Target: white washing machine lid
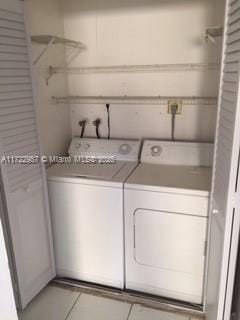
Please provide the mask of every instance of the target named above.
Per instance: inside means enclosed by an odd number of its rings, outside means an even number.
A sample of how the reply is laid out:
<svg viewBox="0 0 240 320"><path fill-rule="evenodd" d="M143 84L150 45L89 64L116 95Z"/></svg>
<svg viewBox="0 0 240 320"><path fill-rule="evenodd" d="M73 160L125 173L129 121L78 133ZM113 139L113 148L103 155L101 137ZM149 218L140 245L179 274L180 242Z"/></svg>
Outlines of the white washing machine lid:
<svg viewBox="0 0 240 320"><path fill-rule="evenodd" d="M64 164L59 164L55 165L48 170L48 175L51 176L56 175L60 176L77 177L88 178L108 180L109 178L110 180L124 167L125 163L126 162L123 162L119 161L111 164L102 164L98 163L94 164L80 164L76 163Z"/></svg>
<svg viewBox="0 0 240 320"><path fill-rule="evenodd" d="M72 163L56 164L48 168L47 172L48 180L62 181L67 182L78 183L97 184L96 183L103 185L112 185L114 186L119 183L123 183L135 168L139 162L129 161L118 161L111 164L99 164L101 163L94 164Z"/></svg>
<svg viewBox="0 0 240 320"><path fill-rule="evenodd" d="M212 170L210 167L188 166L160 165L144 163L141 163L127 180L125 184L125 189L131 189L163 192L174 193L189 194L201 196L208 196L211 188L211 182Z"/></svg>

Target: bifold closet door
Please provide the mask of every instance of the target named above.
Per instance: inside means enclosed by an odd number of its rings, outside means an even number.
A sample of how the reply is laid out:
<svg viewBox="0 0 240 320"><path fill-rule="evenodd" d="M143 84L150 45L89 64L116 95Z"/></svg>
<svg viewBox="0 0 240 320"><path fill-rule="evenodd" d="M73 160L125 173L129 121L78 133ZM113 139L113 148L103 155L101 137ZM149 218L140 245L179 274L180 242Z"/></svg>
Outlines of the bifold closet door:
<svg viewBox="0 0 240 320"><path fill-rule="evenodd" d="M230 318L237 257L237 252L239 239L240 221L240 207L239 172L240 126L240 16L240 0L228 0L226 10L225 33L224 37L220 94L216 136L215 157L213 175L213 187L210 229L210 240L206 302L207 319L214 320L229 320Z"/></svg>
<svg viewBox="0 0 240 320"><path fill-rule="evenodd" d="M13 320L18 320L14 298L13 290L11 280L9 267L6 249L4 241L2 224L0 219L0 262L1 260L0 267L0 284L1 282L0 291L0 297L1 295L0 304L0 319ZM0 203L0 210L2 209ZM0 194L0 198L1 200L1 196Z"/></svg>
<svg viewBox="0 0 240 320"><path fill-rule="evenodd" d="M31 66L28 51L28 42L25 25L23 1L17 0L0 0L0 7L0 157L6 161L1 163L1 169L6 201L6 209L8 216L14 263L16 267L18 293L20 308L24 308L29 302L55 275L55 271L48 199L47 193L45 169L39 160L28 165L19 162L29 160L28 156L37 156L41 155L37 125L31 74Z"/></svg>

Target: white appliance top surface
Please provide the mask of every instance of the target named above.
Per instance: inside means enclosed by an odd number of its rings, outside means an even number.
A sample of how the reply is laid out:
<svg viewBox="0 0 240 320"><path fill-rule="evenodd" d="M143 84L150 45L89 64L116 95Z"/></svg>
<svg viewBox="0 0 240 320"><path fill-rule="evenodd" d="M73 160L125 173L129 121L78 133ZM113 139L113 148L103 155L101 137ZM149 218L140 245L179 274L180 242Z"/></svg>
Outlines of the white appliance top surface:
<svg viewBox="0 0 240 320"><path fill-rule="evenodd" d="M110 179L110 180L125 166L125 162L118 161L118 162L111 164L80 164L76 163L64 164L58 164L51 167L48 170L49 175L55 175L73 177L93 178L98 179L105 179L103 180Z"/></svg>
<svg viewBox="0 0 240 320"><path fill-rule="evenodd" d="M211 186L211 182L212 170L210 167L188 166L161 165L145 163L141 163L126 181L125 188L130 189L137 189L144 190L165 192L176 193L184 193L197 195L202 196L208 196Z"/></svg>
<svg viewBox="0 0 240 320"><path fill-rule="evenodd" d="M111 164L84 164L74 163L56 164L48 168L47 172L48 180L56 181L60 181L74 183L99 184L103 185L114 186L119 183L123 183L135 168L139 162L129 161L118 161Z"/></svg>
<svg viewBox="0 0 240 320"><path fill-rule="evenodd" d="M146 163L158 164L163 165L175 165L198 166L204 166L211 167L213 159L213 152L214 146L210 143L203 143L181 142L163 141L145 140L143 146L141 157L141 162Z"/></svg>
<svg viewBox="0 0 240 320"><path fill-rule="evenodd" d="M133 161L137 161L139 158L140 146L141 142L137 140L129 140L105 139L83 138L77 137L73 138L68 151L70 156L75 157L73 156L86 157L106 157L113 156L118 160Z"/></svg>

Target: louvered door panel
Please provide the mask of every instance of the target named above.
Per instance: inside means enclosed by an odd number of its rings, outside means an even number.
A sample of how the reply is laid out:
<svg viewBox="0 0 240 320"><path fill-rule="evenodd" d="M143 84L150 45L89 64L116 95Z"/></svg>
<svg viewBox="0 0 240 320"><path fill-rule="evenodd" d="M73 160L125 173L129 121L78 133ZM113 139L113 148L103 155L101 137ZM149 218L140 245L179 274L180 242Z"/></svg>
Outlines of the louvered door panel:
<svg viewBox="0 0 240 320"><path fill-rule="evenodd" d="M32 87L30 83L26 84L1 84L0 87L0 93L15 92L20 92L18 91L22 92L31 91Z"/></svg>
<svg viewBox="0 0 240 320"><path fill-rule="evenodd" d="M0 69L1 73L1 77L14 77L14 76L16 77L27 76L29 77L30 75L28 70L24 70L18 69L19 70L9 69Z"/></svg>
<svg viewBox="0 0 240 320"><path fill-rule="evenodd" d="M237 113L239 90L240 51L240 11L239 7L240 1L235 1L230 7L228 20L225 52L223 73L221 92L221 101L217 136L216 159L215 189L219 185L224 186L222 193L216 192L214 194L215 203L221 203L221 214L225 220L229 191L229 187L232 163L232 152L234 140L235 128L235 124ZM221 175L222 170L224 170L225 174Z"/></svg>
<svg viewBox="0 0 240 320"><path fill-rule="evenodd" d="M27 105L20 105L16 107L15 106L11 106L7 108L4 108L0 109L0 116L4 116L13 114L24 113L31 111L32 111L32 105L30 104L31 105L25 104Z"/></svg>
<svg viewBox="0 0 240 320"><path fill-rule="evenodd" d="M25 47L26 49L27 43L25 40L25 39L18 38L12 37L7 37L3 35L0 35L0 45L10 45L14 46Z"/></svg>
<svg viewBox="0 0 240 320"><path fill-rule="evenodd" d="M14 99L9 100L1 101L0 106L0 110L4 109L5 108L14 107L18 107L18 106L20 107L26 105L33 105L33 100L31 96L30 98L14 100ZM8 77L4 78L7 79L8 79Z"/></svg>
<svg viewBox="0 0 240 320"><path fill-rule="evenodd" d="M25 76L19 77L1 77L0 75L0 85L17 84L23 84L21 83L27 84L31 83L31 79L28 77L23 77Z"/></svg>
<svg viewBox="0 0 240 320"><path fill-rule="evenodd" d="M13 4L14 10L13 12L9 7L8 4L3 3L2 5L1 3L1 8L2 10L0 12L0 20L12 22L16 22L21 23L24 27L24 17L22 14L22 9L19 3L18 5L17 3L18 7L18 11L17 9L15 13L15 3ZM14 1L10 1L8 2L12 2Z"/></svg>
<svg viewBox="0 0 240 320"><path fill-rule="evenodd" d="M8 53L17 54L15 53L23 54L27 54L27 50L25 46L16 46L12 45L0 44L0 52L3 53Z"/></svg>
<svg viewBox="0 0 240 320"><path fill-rule="evenodd" d="M11 20L10 22L9 20L7 28L6 26L1 27L0 25L0 35L6 37L10 37L14 39L14 38L18 39L22 39L26 40L25 30L23 30L17 27L13 28L9 28L9 25L11 25Z"/></svg>
<svg viewBox="0 0 240 320"><path fill-rule="evenodd" d="M35 112L33 102L33 96L26 42L26 35L24 25L24 20L15 14L7 13L2 11L0 15L0 30L1 46L6 49L3 53L0 46L0 70L11 72L13 70L12 75L0 77L0 123L2 135L6 131L9 136L14 135L14 130L18 127L23 127L26 123L26 129L22 135L20 134L17 135L17 141L9 143L7 139L3 139L2 142L4 152L4 156L17 156L34 155L39 156L39 148L37 136L37 129L27 132L29 121L35 125ZM15 175L11 173L11 178L9 181L9 189L16 192L16 186L25 187L29 184L29 172L25 169L20 176L16 176L16 185L14 179ZM37 182L41 177L40 162L35 167L33 175ZM14 72L18 69L30 76L26 77L15 77ZM21 39L20 47L8 44L12 41L17 40ZM28 133L34 137L28 137L28 140L24 139ZM21 178L21 184L17 183ZM24 182L26 178L26 183Z"/></svg>
<svg viewBox="0 0 240 320"><path fill-rule="evenodd" d="M7 53L0 53L0 60L3 61L22 61L27 62L28 56L27 58L27 54L21 53L13 53L9 52Z"/></svg>
<svg viewBox="0 0 240 320"><path fill-rule="evenodd" d="M0 129L0 134L2 138L2 139L6 137L10 137L22 135L20 134L25 133L30 133L32 130L34 133L36 128L36 124L33 118L32 123L31 123L27 125L25 124L24 126L16 127L15 127L9 130L5 130L1 131Z"/></svg>
<svg viewBox="0 0 240 320"><path fill-rule="evenodd" d="M20 31L24 31L25 33L24 23L15 22L11 19L10 21L6 19L3 19L3 17L0 21L0 28L4 28L6 29Z"/></svg>
<svg viewBox="0 0 240 320"><path fill-rule="evenodd" d="M22 92L21 91L19 92L20 91L15 91L11 93L5 92L1 93L0 98L0 104L2 100L3 102L3 103L10 100L16 100L24 98L32 98L32 91L28 90Z"/></svg>
<svg viewBox="0 0 240 320"><path fill-rule="evenodd" d="M13 245L14 257L18 279L20 308L25 306L55 275L55 268L54 263L48 199L46 189L46 180L44 168L40 161L27 164L16 162L19 158L25 160L29 157L40 157L40 150L32 86L31 71L28 52L28 43L25 28L23 2L19 0L1 0L0 5L0 149L1 155L5 160L13 159L14 161L1 164L4 187L9 217L10 229Z"/></svg>
<svg viewBox="0 0 240 320"><path fill-rule="evenodd" d="M9 123L2 123L0 127L0 131L2 136L7 135L13 134L13 132L16 132L16 129L23 130L27 130L27 129L30 125L32 129L34 126L36 129L36 121L34 118L30 117L28 118L23 120L13 121Z"/></svg>
<svg viewBox="0 0 240 320"><path fill-rule="evenodd" d="M0 69L23 69L23 70L28 68L29 67L27 62L17 61L12 61L0 60Z"/></svg>
<svg viewBox="0 0 240 320"><path fill-rule="evenodd" d="M212 209L210 223L210 241L207 292L206 304L207 314L207 320L224 320L230 318L231 296L235 269L234 265L236 257L236 252L232 251L234 247L232 241L235 231L239 234L240 224L239 226L240 217L233 216L238 212L235 209L234 200L236 196L236 187L240 139L240 94L239 90L240 76L240 0L228 0L226 16L225 33L223 51L223 64L222 69L218 116L216 135L215 158L214 165L213 178Z"/></svg>

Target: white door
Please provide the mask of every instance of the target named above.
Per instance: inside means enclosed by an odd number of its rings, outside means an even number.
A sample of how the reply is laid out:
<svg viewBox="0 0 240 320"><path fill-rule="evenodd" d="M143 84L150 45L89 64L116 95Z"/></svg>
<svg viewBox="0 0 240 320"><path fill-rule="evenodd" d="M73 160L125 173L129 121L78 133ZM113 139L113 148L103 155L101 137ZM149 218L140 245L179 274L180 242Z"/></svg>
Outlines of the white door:
<svg viewBox="0 0 240 320"><path fill-rule="evenodd" d="M7 163L1 163L1 168L11 237L18 282L19 308L24 307L55 275L52 240L46 183L45 169L39 161L33 164ZM28 156L35 155L39 156L40 150L36 119L29 55L28 44L24 17L23 2L19 0L0 0L0 7L0 157Z"/></svg>
<svg viewBox="0 0 240 320"><path fill-rule="evenodd" d="M16 320L18 319L14 299L13 289L11 281L9 266L8 261L5 244L4 242L3 231L2 227L1 218L0 219L0 284L1 282L0 289L0 297L1 295L0 304L0 319L9 320Z"/></svg>
<svg viewBox="0 0 240 320"><path fill-rule="evenodd" d="M226 10L225 32L223 50L223 59L221 81L220 97L216 135L215 158L213 181L213 188L211 212L210 235L210 240L206 302L206 307L207 319L214 320L221 320L230 318L234 276L236 264L237 250L240 222L240 204L239 189L237 185L240 139L240 91L239 87L240 79L240 0L228 0Z"/></svg>

